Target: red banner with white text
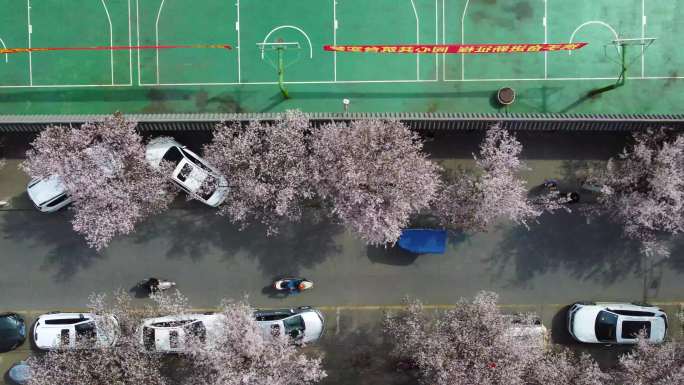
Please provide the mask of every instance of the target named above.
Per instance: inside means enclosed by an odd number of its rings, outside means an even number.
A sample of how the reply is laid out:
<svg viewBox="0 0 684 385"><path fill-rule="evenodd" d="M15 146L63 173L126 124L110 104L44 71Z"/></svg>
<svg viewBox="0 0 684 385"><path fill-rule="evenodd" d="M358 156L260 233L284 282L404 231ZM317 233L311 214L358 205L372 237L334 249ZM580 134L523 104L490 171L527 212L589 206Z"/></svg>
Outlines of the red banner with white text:
<svg viewBox="0 0 684 385"><path fill-rule="evenodd" d="M324 51L341 52L372 53L426 54L491 54L514 53L550 52L557 51L571 51L580 49L588 44L579 42L577 43L569 43L549 44L545 43L537 44L467 44L431 45L427 44L423 45L328 45L324 46Z"/></svg>

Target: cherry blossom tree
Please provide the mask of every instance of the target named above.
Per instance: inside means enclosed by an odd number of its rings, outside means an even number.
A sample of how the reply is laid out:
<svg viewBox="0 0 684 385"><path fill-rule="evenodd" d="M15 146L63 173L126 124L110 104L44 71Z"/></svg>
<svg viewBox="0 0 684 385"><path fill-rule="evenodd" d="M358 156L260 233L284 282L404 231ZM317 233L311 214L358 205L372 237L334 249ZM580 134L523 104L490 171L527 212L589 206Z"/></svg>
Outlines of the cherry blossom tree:
<svg viewBox="0 0 684 385"><path fill-rule="evenodd" d="M497 294L488 292L480 292L472 302L460 300L455 308L441 313L436 317L432 317L425 312L420 302L408 302L406 310L386 316L384 329L394 346L393 354L400 359L409 361L419 370L423 384L445 385L500 384L521 385L525 384L525 373L530 363L538 361L542 354L542 349L529 349L528 341L516 337L515 333L510 332L512 325L509 318L502 314L497 306ZM525 323L515 325L522 328Z"/></svg>
<svg viewBox="0 0 684 385"><path fill-rule="evenodd" d="M629 238L641 241L644 245L643 250L647 255L652 254L668 255L668 251L658 240L657 236L662 233L677 234L684 230L684 136L667 129L650 130L633 133L633 144L625 148L616 159L611 159L604 171L590 177L589 182L602 187L599 198L600 208L597 213L607 213L614 221L623 225L625 235Z"/></svg>
<svg viewBox="0 0 684 385"><path fill-rule="evenodd" d="M297 347L293 345L287 334L265 335L261 328L256 322L253 315L254 310L245 302L224 301L219 314L221 322L216 326L215 341L210 344L195 344L190 353L190 373L187 384L192 385L214 384L219 385L258 385L262 384L283 385L304 385L316 383L327 376L321 365L321 358L312 358L307 356Z"/></svg>
<svg viewBox="0 0 684 385"><path fill-rule="evenodd" d="M313 161L313 172L311 176L321 197L331 204L333 213L340 218L343 223L356 232L368 243L375 245L395 242L401 234L401 229L407 225L411 215L429 207L429 203L435 196L440 183L438 173L440 168L423 153L421 140L405 125L399 121L365 120L353 121L348 125L344 123L331 123L314 130L312 139Z"/></svg>
<svg viewBox="0 0 684 385"><path fill-rule="evenodd" d="M29 358L33 378L29 385L150 384L155 385L176 384L199 385L211 384L250 385L265 384L284 385L315 384L327 375L321 365L321 358L309 357L285 335L277 336L265 335L253 316L254 310L245 302L223 301L220 312L216 314L218 322L212 325L211 344L191 339L185 340L187 350L181 355L166 355L141 349L138 339L139 327L144 319L150 317L190 315L194 313L187 298L178 291L151 295L152 301L143 307L136 307L128 294L119 290L110 297L103 294L91 294L89 309L95 315L98 329L115 328L120 331L116 346L97 349L76 349L56 351ZM116 317L117 323L111 323L111 316Z"/></svg>
<svg viewBox="0 0 684 385"><path fill-rule="evenodd" d="M529 199L526 184L517 174L525 168L519 157L523 147L514 136L498 126L494 126L487 131L485 139L481 145L479 155L474 155L476 163L476 172L460 170L448 178L450 182L444 185L434 203L435 212L445 227L469 231L485 231L496 221L504 218L524 225L535 219L546 210L552 211L561 207L563 202L557 196L543 195L534 199Z"/></svg>
<svg viewBox="0 0 684 385"><path fill-rule="evenodd" d="M172 200L174 190L163 174L152 170L145 161L145 149L140 136L135 132L136 123L127 120L119 113L100 122L87 123L75 128L56 126L50 127L43 131L33 143L22 168L33 178L44 178L54 175L59 175L73 200L72 208L74 215L72 222L75 231L83 234L90 246L99 250L105 247L115 236L132 232L136 224L148 216L164 210Z"/></svg>
<svg viewBox="0 0 684 385"><path fill-rule="evenodd" d="M618 367L614 374L620 384L641 385L661 385L684 384L684 347L681 342L675 341L669 341L659 344L654 344L648 341L642 332L639 338L636 347L630 352L620 357Z"/></svg>
<svg viewBox="0 0 684 385"><path fill-rule="evenodd" d="M529 367L526 377L528 385L607 385L612 383L612 379L610 375L602 371L597 364L590 356L585 353L578 356L566 349L548 352L543 355L540 360L534 361Z"/></svg>
<svg viewBox="0 0 684 385"><path fill-rule="evenodd" d="M204 150L208 161L213 164L227 177L230 189L226 201L221 207L219 213L228 217L231 221L245 225L251 220L259 221L267 226L269 234L277 233L278 223L283 220L296 221L300 219L302 214L302 202L313 197L314 193L310 178L310 159L307 147L307 136L310 129L308 118L303 113L296 111L288 111L282 118L273 124L252 122L243 128L239 123L217 125L212 141Z"/></svg>

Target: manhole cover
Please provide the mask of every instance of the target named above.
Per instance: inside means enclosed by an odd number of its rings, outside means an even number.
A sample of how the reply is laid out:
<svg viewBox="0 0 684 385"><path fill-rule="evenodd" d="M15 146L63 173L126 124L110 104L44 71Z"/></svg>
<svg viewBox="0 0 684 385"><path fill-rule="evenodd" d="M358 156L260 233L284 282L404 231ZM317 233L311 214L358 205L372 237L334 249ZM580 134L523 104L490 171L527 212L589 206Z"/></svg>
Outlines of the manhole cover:
<svg viewBox="0 0 684 385"><path fill-rule="evenodd" d="M505 87L498 90L497 95L498 102L503 105L508 105L512 104L515 100L516 95L515 90L509 87Z"/></svg>

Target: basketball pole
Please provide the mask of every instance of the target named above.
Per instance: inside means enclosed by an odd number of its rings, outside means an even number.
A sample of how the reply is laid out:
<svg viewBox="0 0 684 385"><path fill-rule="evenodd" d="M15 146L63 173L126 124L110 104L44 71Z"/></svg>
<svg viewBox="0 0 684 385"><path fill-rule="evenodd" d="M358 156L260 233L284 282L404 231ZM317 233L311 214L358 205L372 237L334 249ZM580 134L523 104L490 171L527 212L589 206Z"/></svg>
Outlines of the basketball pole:
<svg viewBox="0 0 684 385"><path fill-rule="evenodd" d="M626 58L626 49L627 45L623 44L622 46L621 44L621 72L619 77L615 85L617 87L616 88L624 85L626 80L627 67Z"/></svg>
<svg viewBox="0 0 684 385"><path fill-rule="evenodd" d="M284 48L280 47L277 47L278 63L278 82L279 88L282 94L285 99L290 99L289 94L284 84L284 72L285 68L284 64L283 53Z"/></svg>

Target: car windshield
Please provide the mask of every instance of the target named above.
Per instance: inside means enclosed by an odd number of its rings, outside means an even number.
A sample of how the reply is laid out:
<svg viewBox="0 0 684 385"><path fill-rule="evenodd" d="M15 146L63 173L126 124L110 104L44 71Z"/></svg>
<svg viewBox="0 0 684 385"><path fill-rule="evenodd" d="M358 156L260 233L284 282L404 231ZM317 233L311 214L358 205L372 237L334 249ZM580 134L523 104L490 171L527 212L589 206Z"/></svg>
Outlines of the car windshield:
<svg viewBox="0 0 684 385"><path fill-rule="evenodd" d="M183 156L177 147L173 146L164 154L163 159L164 160L170 162L174 167L175 168L180 160L183 159Z"/></svg>
<svg viewBox="0 0 684 385"><path fill-rule="evenodd" d="M210 173L213 171L210 168L201 161L195 157L187 151L186 151L182 149L181 150L183 153L192 163Z"/></svg>
<svg viewBox="0 0 684 385"><path fill-rule="evenodd" d="M651 327L651 323L648 321L623 321L622 324L621 337L625 339L636 339L639 333L643 330L645 334L645 338L650 338Z"/></svg>
<svg viewBox="0 0 684 385"><path fill-rule="evenodd" d="M598 340L602 342L612 342L616 341L616 333L618 316L609 312L605 311L601 311L597 316L596 320L595 329L595 333Z"/></svg>
<svg viewBox="0 0 684 385"><path fill-rule="evenodd" d="M76 339L77 344L94 344L96 339L96 327L95 322L90 321L92 322L88 322L75 325Z"/></svg>
<svg viewBox="0 0 684 385"><path fill-rule="evenodd" d="M284 325L285 325L286 333L290 333L293 330L298 330L303 331L305 328L304 322L302 317L298 315L297 316L291 317L283 321Z"/></svg>

